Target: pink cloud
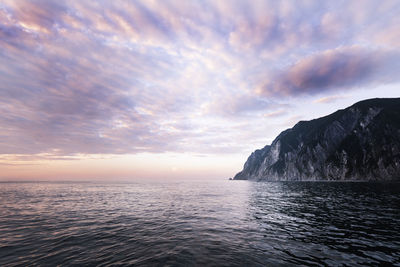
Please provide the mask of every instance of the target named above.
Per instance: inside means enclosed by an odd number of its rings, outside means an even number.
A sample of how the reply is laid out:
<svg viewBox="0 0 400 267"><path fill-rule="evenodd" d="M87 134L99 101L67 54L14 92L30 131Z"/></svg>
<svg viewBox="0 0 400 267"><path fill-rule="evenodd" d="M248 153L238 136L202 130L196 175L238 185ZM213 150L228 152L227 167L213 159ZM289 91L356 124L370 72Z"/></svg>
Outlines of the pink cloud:
<svg viewBox="0 0 400 267"><path fill-rule="evenodd" d="M282 115L288 102L283 96L322 94L327 91L344 90L357 86L367 86L394 81L399 70L397 57L394 49L398 49L396 1L367 2L361 6L356 2L350 2L348 8L337 2L243 1L89 1L2 0L0 7L0 153L58 153L62 154L87 153L123 153L177 151L232 151L244 147L232 145L253 138L262 140L265 129L262 125L266 119ZM249 134L244 137L232 124L248 119ZM261 90L260 96L253 93L256 86ZM363 42L363 48L352 45ZM231 143L225 144L223 139L231 139Z"/></svg>
<svg viewBox="0 0 400 267"><path fill-rule="evenodd" d="M379 51L366 49L358 46L338 48L317 53L301 59L294 64L289 66L273 75L259 88L259 93L269 96L290 95L297 95L319 93L330 90L349 88L365 85L368 81L370 84L377 83L387 83L395 81L398 77L390 75L391 71L397 70L399 66L398 62L399 54L386 51Z"/></svg>

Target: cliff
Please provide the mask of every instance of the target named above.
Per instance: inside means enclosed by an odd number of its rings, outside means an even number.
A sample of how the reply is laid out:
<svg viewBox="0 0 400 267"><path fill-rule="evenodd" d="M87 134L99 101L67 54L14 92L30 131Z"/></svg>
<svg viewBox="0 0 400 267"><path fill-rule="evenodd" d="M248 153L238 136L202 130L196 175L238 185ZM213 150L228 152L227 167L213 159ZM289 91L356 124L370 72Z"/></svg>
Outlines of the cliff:
<svg viewBox="0 0 400 267"><path fill-rule="evenodd" d="M309 121L300 121L292 128L284 131L269 145L252 153L247 160L242 171L235 175L236 180L244 179L273 181L284 180L357 180L379 181L400 180L400 98L388 98L386 99L371 99L359 102L343 110L339 110L327 116Z"/></svg>

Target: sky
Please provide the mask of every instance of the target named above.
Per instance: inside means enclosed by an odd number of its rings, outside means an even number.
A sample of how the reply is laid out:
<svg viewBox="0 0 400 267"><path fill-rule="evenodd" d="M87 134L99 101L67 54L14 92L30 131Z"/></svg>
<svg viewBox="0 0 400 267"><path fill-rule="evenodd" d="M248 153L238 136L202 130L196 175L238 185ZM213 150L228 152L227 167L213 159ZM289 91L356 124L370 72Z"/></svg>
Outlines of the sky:
<svg viewBox="0 0 400 267"><path fill-rule="evenodd" d="M324 116L364 99L378 97L400 97L400 1L303 1L165 0L122 1L40 0L0 0L0 180L101 180L194 178L199 179L227 179L240 170L251 152L268 144L282 131L293 126L296 122Z"/></svg>

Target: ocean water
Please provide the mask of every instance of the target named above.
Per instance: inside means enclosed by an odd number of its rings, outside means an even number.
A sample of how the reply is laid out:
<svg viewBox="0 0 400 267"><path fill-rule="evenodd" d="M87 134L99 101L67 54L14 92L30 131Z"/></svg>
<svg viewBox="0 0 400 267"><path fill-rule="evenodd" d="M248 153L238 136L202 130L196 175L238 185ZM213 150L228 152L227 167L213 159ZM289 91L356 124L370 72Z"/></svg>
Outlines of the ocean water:
<svg viewBox="0 0 400 267"><path fill-rule="evenodd" d="M268 266L291 265L320 266L394 265L400 265L400 184L297 182L275 182L221 181L147 181L122 183L0 183L0 266L123 266L127 265L142 266Z"/></svg>

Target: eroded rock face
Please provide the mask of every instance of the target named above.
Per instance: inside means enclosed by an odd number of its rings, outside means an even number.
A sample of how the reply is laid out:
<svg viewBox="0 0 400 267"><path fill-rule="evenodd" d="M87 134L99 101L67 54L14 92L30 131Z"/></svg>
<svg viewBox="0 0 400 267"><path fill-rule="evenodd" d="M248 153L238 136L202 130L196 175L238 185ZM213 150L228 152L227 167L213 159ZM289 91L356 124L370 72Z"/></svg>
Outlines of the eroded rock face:
<svg viewBox="0 0 400 267"><path fill-rule="evenodd" d="M245 179L274 181L281 180L371 180L384 181L395 180L400 181L400 98L390 99L372 99L359 102L350 107L321 118L309 121L300 121L294 127L283 132L270 145L252 153L246 162L243 170L236 175L233 179Z"/></svg>

